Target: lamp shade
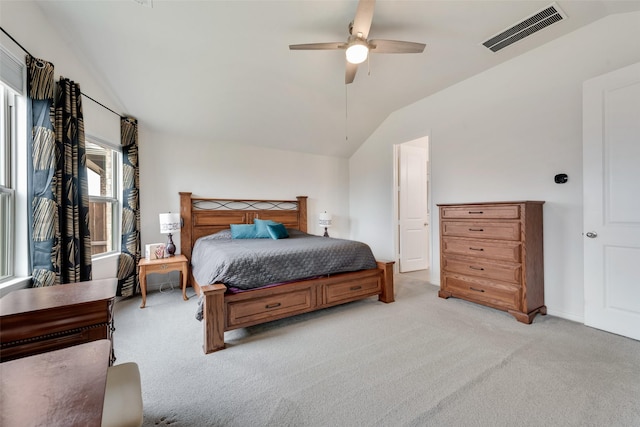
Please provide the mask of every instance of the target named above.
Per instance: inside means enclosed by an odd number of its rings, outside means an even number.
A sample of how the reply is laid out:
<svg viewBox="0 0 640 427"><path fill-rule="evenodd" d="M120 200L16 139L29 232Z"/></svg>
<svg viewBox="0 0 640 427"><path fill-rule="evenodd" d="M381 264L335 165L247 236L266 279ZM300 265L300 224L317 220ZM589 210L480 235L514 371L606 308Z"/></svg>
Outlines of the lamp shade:
<svg viewBox="0 0 640 427"><path fill-rule="evenodd" d="M160 214L159 213L160 231L163 234L168 234L173 233L180 230L181 226L181 219L179 213L164 213Z"/></svg>
<svg viewBox="0 0 640 427"><path fill-rule="evenodd" d="M331 227L332 219L331 213L324 212L319 214L319 225L326 228Z"/></svg>

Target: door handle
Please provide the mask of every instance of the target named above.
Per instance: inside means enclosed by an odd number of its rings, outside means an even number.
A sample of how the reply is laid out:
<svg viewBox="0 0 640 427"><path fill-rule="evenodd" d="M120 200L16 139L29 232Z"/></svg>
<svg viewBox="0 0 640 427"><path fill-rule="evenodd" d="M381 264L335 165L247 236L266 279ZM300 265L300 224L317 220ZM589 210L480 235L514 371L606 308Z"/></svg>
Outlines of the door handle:
<svg viewBox="0 0 640 427"><path fill-rule="evenodd" d="M588 238L595 238L597 237L597 233L595 232L587 232L586 235Z"/></svg>

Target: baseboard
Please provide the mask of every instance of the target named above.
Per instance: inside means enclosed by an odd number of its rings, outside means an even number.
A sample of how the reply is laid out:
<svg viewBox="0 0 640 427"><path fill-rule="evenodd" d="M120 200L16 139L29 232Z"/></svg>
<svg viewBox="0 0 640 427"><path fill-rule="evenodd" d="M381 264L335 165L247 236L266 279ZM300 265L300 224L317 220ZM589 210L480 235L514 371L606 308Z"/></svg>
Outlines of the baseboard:
<svg viewBox="0 0 640 427"><path fill-rule="evenodd" d="M583 324L584 324L584 316L582 315L578 315L574 313L570 313L559 310L555 310L547 306L547 314L550 315L562 318L568 320Z"/></svg>

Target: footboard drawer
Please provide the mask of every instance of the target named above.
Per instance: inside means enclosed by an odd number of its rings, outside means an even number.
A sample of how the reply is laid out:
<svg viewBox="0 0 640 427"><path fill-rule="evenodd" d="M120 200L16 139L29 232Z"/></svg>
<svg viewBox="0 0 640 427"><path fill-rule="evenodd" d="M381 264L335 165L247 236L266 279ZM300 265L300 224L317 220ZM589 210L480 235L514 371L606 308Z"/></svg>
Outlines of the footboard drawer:
<svg viewBox="0 0 640 427"><path fill-rule="evenodd" d="M378 295L381 291L381 280L379 275L375 275L364 279L332 284L326 284L324 287L324 300L325 304L334 304L352 301L368 296Z"/></svg>
<svg viewBox="0 0 640 427"><path fill-rule="evenodd" d="M257 298L231 302L227 303L227 329L228 329L260 323L265 319L273 320L299 313L310 311L314 305L312 288L308 287L290 292L258 297Z"/></svg>

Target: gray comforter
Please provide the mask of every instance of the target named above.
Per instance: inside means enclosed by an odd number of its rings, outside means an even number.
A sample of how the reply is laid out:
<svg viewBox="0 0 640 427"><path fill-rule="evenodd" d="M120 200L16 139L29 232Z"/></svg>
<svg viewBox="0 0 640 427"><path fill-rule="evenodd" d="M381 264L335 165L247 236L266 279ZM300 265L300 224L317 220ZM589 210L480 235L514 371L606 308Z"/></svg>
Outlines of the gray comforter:
<svg viewBox="0 0 640 427"><path fill-rule="evenodd" d="M200 285L222 283L228 286L244 290L251 289L271 284L303 279L330 274L376 268L376 262L369 246L363 243L349 240L321 237L289 229L289 238L276 240L270 239L231 239L230 231L226 230L198 239L193 248L191 261L194 278Z"/></svg>

